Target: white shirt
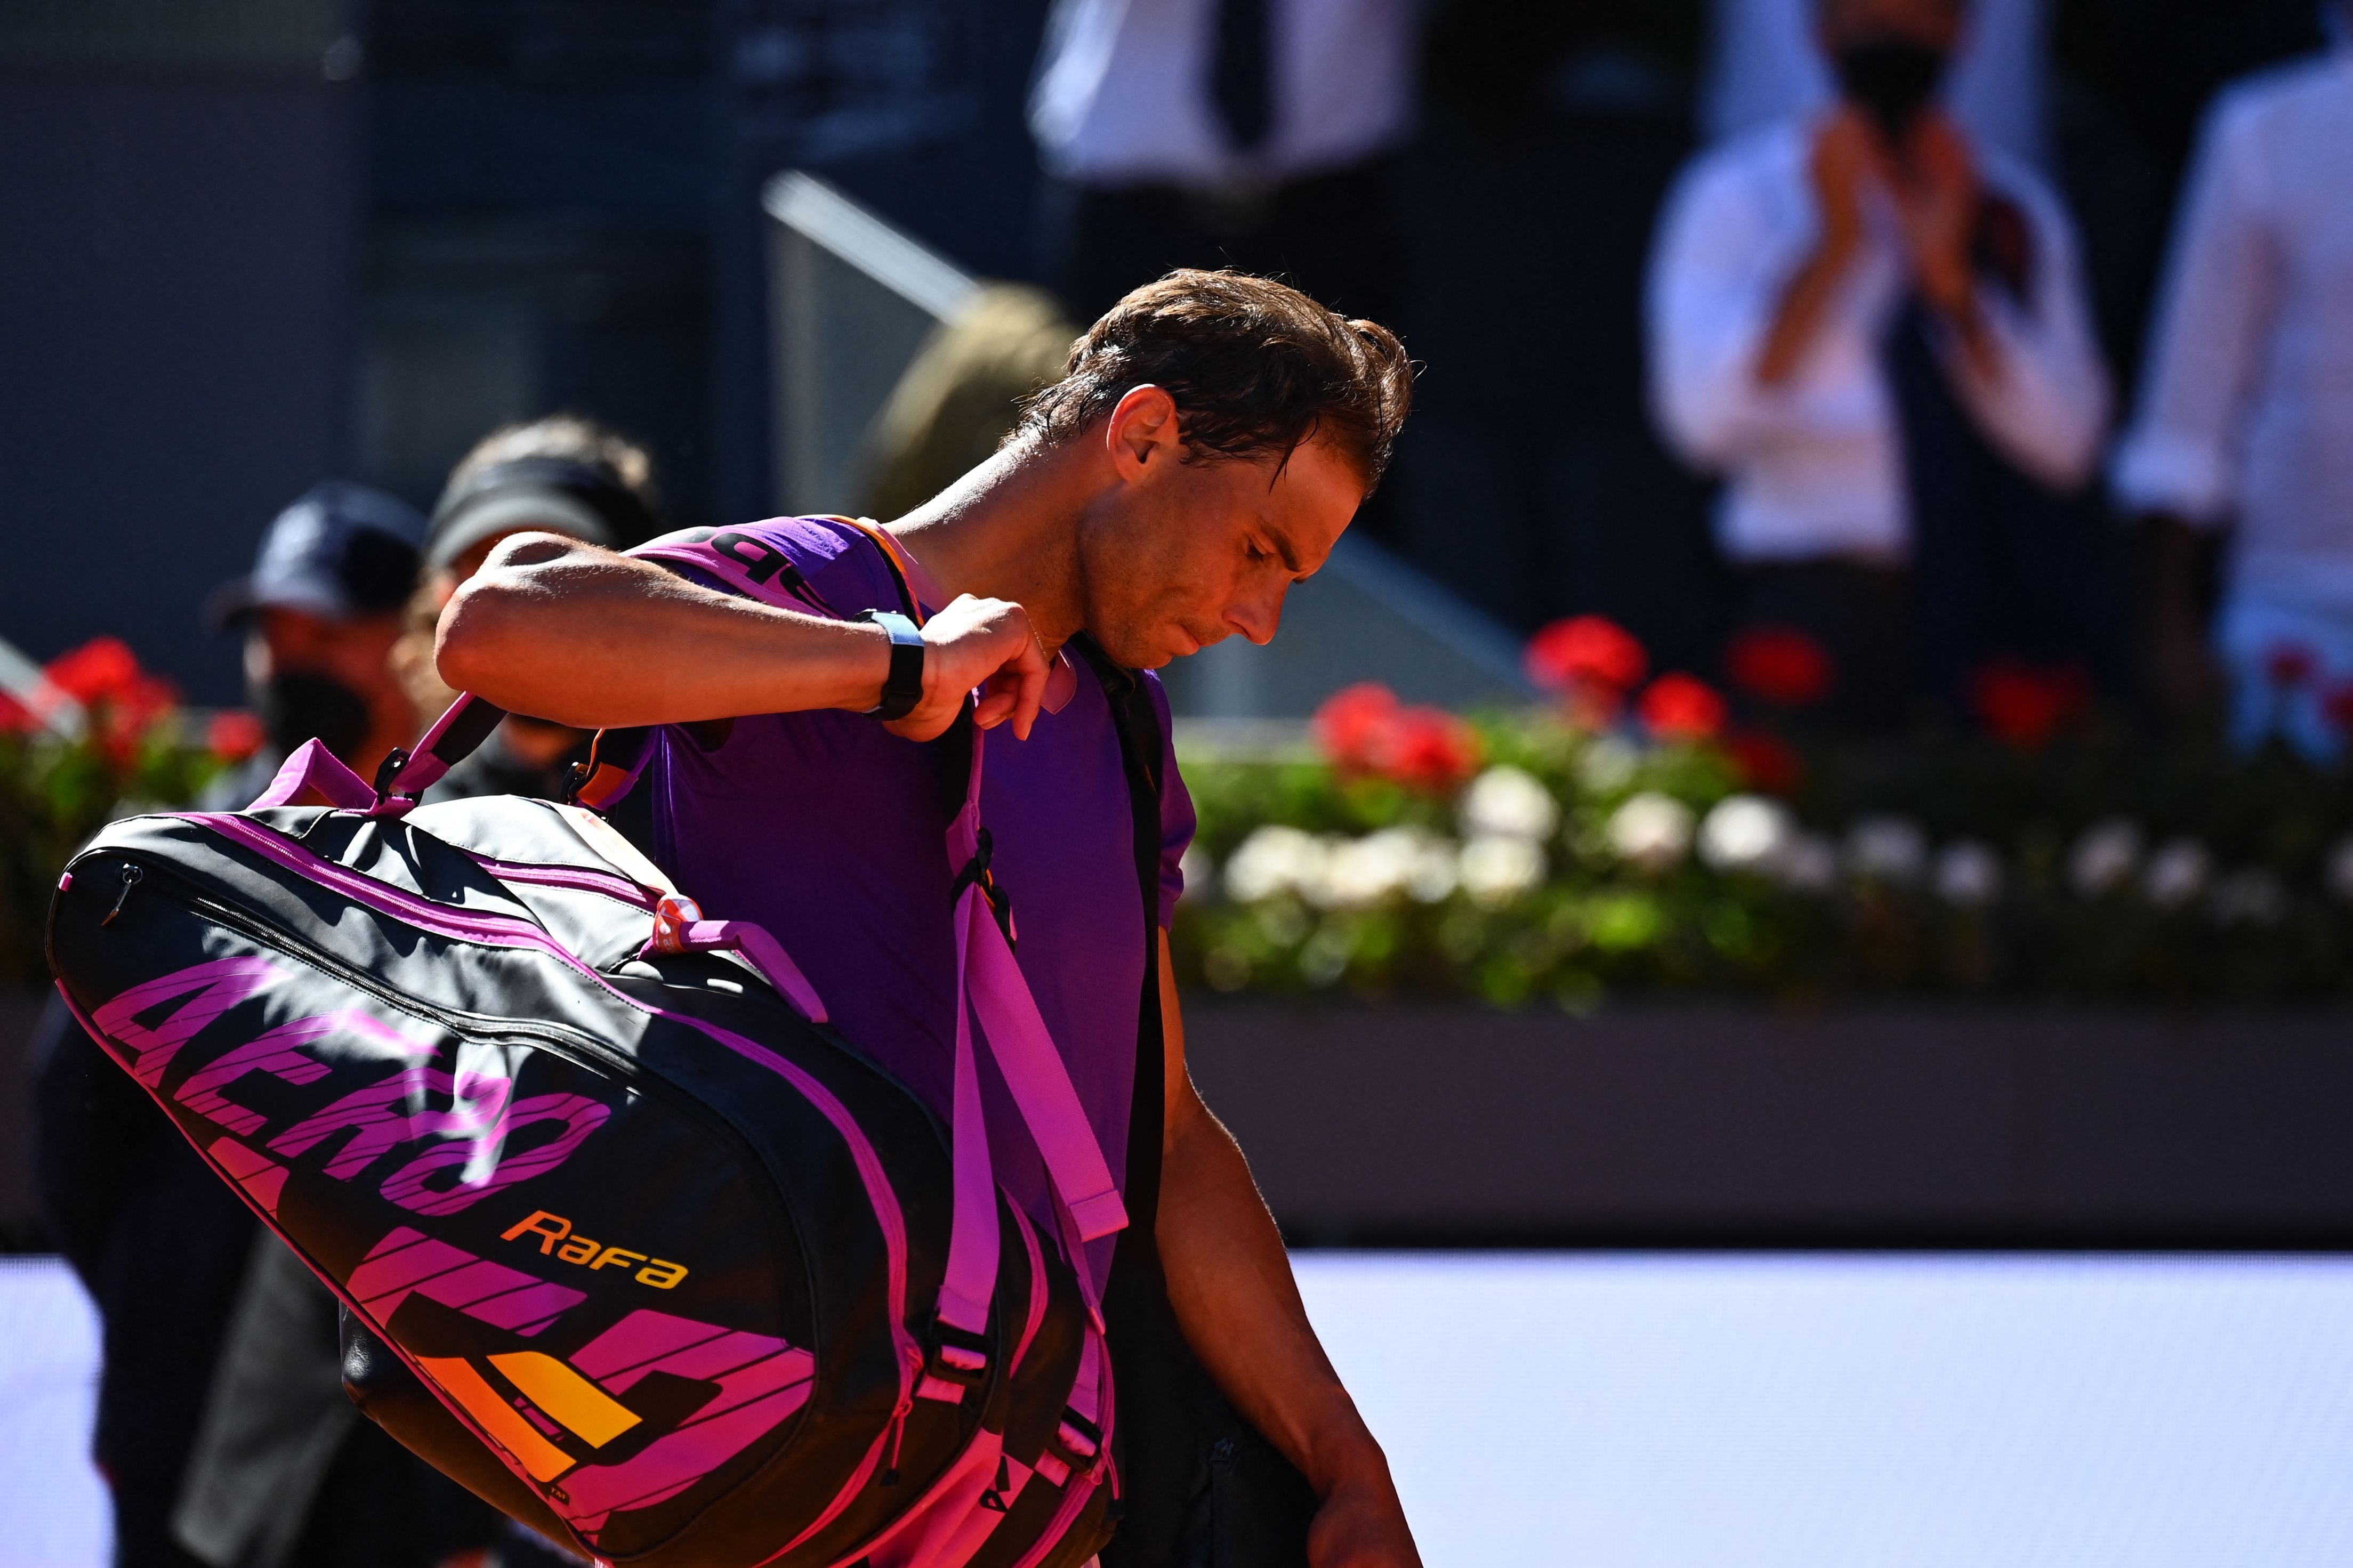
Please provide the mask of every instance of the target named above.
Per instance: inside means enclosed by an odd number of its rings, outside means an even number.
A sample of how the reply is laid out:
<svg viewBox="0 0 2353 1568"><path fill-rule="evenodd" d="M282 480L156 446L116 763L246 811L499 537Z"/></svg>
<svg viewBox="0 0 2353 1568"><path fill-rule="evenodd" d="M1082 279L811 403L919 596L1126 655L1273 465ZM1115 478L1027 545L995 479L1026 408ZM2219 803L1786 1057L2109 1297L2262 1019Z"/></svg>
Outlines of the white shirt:
<svg viewBox="0 0 2353 1568"><path fill-rule="evenodd" d="M2118 500L2134 511L2165 511L2210 527L2237 520L2232 592L2291 607L2353 614L2353 53L2342 51L2263 74L2225 92L2210 113L2179 216L2135 423L2111 471Z"/></svg>
<svg viewBox="0 0 2353 1568"><path fill-rule="evenodd" d="M1840 554L1897 562L1908 553L1911 529L1897 408L1883 366L1888 331L1905 298L1908 275L1893 205L1883 195L1865 203L1866 238L1810 346L1781 385L1762 385L1755 370L1785 289L1816 247L1820 222L1808 172L1813 122L1793 119L1736 139L1694 160L1671 195L1652 252L1646 303L1652 411L1665 439L1691 463L1728 478L1717 515L1718 545L1736 562L1797 560ZM1985 184L2019 205L2032 235L2031 297L2022 309L1999 287L1980 286L1979 307L2003 371L1989 380L1952 343L1941 355L1956 394L1995 448L2029 475L2059 488L2082 482L2094 469L2110 409L2107 378L2090 330L2072 228L2057 201L2034 174L1997 153L1979 153Z"/></svg>
<svg viewBox="0 0 2353 1568"><path fill-rule="evenodd" d="M1417 11L1412 0L1271 0L1273 123L1265 143L1247 158L1234 153L1209 93L1218 0L1059 0L1050 20L1030 109L1030 127L1050 173L1094 185L1167 182L1213 189L1269 183L1355 164L1398 143L1410 128Z"/></svg>

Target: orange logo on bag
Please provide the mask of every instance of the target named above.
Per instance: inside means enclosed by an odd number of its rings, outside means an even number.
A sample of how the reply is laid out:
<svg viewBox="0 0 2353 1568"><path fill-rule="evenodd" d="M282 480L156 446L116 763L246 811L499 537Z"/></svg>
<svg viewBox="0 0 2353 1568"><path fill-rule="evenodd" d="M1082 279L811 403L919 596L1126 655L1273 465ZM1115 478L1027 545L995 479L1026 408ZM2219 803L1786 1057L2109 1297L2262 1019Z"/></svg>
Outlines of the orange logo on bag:
<svg viewBox="0 0 2353 1568"><path fill-rule="evenodd" d="M536 1237L543 1254L596 1271L616 1263L626 1269L641 1264L634 1276L638 1283L663 1289L674 1288L689 1274L688 1267L616 1246L607 1246L573 1233L571 1221L545 1211L537 1211L501 1234L501 1239L513 1240L526 1235Z"/></svg>

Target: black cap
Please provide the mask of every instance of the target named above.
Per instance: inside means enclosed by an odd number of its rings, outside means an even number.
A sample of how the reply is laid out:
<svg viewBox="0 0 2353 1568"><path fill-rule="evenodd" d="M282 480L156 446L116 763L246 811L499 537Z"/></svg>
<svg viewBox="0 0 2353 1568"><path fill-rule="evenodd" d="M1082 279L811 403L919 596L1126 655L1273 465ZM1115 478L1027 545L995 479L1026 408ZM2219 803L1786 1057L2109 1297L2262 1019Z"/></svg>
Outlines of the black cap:
<svg viewBox="0 0 2353 1568"><path fill-rule="evenodd" d="M216 630L257 610L272 607L292 608L339 620L389 611L404 604L414 587L427 522L414 508L388 494L345 481L328 481L312 489L275 518L264 536L252 574L222 585L206 603L206 618Z"/></svg>
<svg viewBox="0 0 2353 1568"><path fill-rule="evenodd" d="M436 508L425 550L426 564L438 569L486 538L523 530L564 534L611 549L638 544L660 531L648 503L620 481L596 466L564 458L523 457L491 465L462 484L447 489Z"/></svg>

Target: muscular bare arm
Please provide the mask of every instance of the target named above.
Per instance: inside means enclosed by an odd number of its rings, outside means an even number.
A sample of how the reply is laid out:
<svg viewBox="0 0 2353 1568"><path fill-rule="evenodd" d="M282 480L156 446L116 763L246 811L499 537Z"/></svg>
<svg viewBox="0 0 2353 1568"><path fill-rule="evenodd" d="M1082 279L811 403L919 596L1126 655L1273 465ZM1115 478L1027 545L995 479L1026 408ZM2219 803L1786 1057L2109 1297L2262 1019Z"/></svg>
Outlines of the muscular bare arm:
<svg viewBox="0 0 2353 1568"><path fill-rule="evenodd" d="M1323 1500L1308 1542L1313 1568L1419 1568L1419 1561L1383 1455L1328 1360L1307 1318L1282 1240L1235 1141L1201 1101L1186 1067L1181 1018L1165 931L1159 937L1163 1019L1167 1048L1163 1182L1155 1224L1172 1305L1188 1342L1234 1405L1303 1473Z"/></svg>
<svg viewBox="0 0 2353 1568"><path fill-rule="evenodd" d="M451 600L439 623L437 658L443 680L507 709L583 728L685 722L749 714L835 709L861 711L875 705L890 665L889 639L879 626L791 612L705 589L652 563L556 536L524 534L502 542ZM948 726L967 692L984 688L978 720L985 728L1009 721L1026 739L1043 689L1047 665L1020 605L965 596L926 624L924 699L892 729L915 739L929 739Z"/></svg>

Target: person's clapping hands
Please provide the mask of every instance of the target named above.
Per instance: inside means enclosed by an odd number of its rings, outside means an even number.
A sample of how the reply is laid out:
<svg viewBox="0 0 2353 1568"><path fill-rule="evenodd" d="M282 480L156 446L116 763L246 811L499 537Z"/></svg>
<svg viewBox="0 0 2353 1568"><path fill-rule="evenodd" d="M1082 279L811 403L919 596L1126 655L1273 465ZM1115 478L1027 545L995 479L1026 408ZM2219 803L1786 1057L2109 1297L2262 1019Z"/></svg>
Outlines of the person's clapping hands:
<svg viewBox="0 0 2353 1568"><path fill-rule="evenodd" d="M1896 209L1915 284L1926 303L1949 319L1966 319L1974 309L1971 245L1982 196L1976 158L1964 133L1943 110L1932 107L1922 111L1910 126L1898 157L1893 160Z"/></svg>

